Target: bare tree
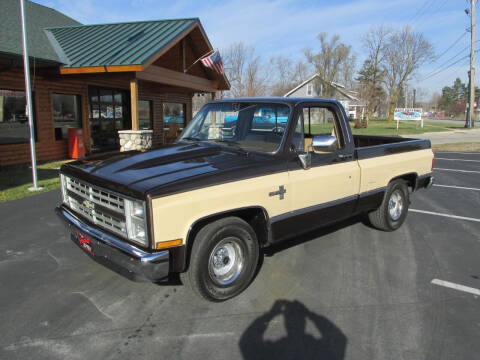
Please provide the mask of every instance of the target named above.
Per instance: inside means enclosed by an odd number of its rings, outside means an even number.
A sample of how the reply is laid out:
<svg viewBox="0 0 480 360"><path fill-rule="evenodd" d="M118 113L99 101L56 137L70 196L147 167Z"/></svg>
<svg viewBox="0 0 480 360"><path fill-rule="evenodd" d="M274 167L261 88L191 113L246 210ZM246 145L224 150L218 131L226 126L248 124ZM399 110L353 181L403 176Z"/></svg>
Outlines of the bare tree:
<svg viewBox="0 0 480 360"><path fill-rule="evenodd" d="M265 73L263 73L261 61L259 56L255 56L249 60L246 68L245 75L245 92L242 96L252 97L265 95L267 86L267 77Z"/></svg>
<svg viewBox="0 0 480 360"><path fill-rule="evenodd" d="M332 86L332 82L344 82L351 79L355 60L351 50L351 46L341 43L339 35L333 35L329 40L327 33L322 32L316 36L320 42L320 48L319 52L315 53L310 49L305 50L305 55L307 59L315 68L320 77L323 88L323 96L333 97L336 89Z"/></svg>
<svg viewBox="0 0 480 360"><path fill-rule="evenodd" d="M424 64L433 59L434 53L431 43L425 39L421 33L413 31L410 27L407 26L399 30L391 33L385 46L384 53L383 70L385 73L385 82L389 98L389 104L388 121L393 121L394 110L396 105L399 94L404 85L406 80L420 67Z"/></svg>
<svg viewBox="0 0 480 360"><path fill-rule="evenodd" d="M235 97L250 96L259 96L265 94L266 84L267 79L259 57L255 55L255 51L254 47L245 45L243 42L237 42L232 44L227 48L222 51L226 75L230 82L231 88L228 94Z"/></svg>
<svg viewBox="0 0 480 360"><path fill-rule="evenodd" d="M385 77L385 73L382 68L382 64L385 58L385 52L389 34L391 30L383 25L371 27L368 31L362 38L362 44L367 56L360 71L357 80L360 84L362 99L366 102L367 108L367 112L366 117L368 121L378 109L385 96L382 86Z"/></svg>
<svg viewBox="0 0 480 360"><path fill-rule="evenodd" d="M434 92L431 97L427 105L430 107L426 110L432 110L437 111L441 102L442 96L439 92Z"/></svg>
<svg viewBox="0 0 480 360"><path fill-rule="evenodd" d="M301 60L295 62L283 55L278 55L270 59L269 67L271 74L271 79L270 94L274 96L282 96L294 87L306 79L309 74L308 66Z"/></svg>

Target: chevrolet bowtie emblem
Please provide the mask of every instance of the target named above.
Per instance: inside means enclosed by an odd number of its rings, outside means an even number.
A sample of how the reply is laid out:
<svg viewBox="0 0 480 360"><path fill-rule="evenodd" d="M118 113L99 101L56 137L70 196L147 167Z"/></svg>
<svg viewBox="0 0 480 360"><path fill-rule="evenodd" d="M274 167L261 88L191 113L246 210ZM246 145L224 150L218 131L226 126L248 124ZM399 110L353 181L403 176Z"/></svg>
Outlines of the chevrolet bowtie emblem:
<svg viewBox="0 0 480 360"><path fill-rule="evenodd" d="M274 196L279 195L279 199L282 200L284 199L284 194L287 192L284 186L283 185L279 186L279 191L270 192L269 195L270 197Z"/></svg>
<svg viewBox="0 0 480 360"><path fill-rule="evenodd" d="M90 210L93 210L94 209L94 205L91 201L87 200L84 200L82 203L83 206Z"/></svg>

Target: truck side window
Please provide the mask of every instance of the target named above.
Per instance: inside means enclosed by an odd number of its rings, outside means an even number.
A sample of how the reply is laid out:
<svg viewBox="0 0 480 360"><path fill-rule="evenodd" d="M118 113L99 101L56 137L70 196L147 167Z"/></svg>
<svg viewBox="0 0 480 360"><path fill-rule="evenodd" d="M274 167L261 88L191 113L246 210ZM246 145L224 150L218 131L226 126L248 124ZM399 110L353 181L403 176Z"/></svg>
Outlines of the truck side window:
<svg viewBox="0 0 480 360"><path fill-rule="evenodd" d="M304 146L306 150L311 144L313 137L317 135L330 135L337 138L337 149L342 149L344 145L342 136L336 115L331 109L324 107L304 107L302 114L304 125L304 136L305 142Z"/></svg>
<svg viewBox="0 0 480 360"><path fill-rule="evenodd" d="M298 118L297 121L295 129L293 134L292 143L295 149L295 150L300 152L305 151L304 140L304 130L303 126L304 124L303 113L300 113Z"/></svg>

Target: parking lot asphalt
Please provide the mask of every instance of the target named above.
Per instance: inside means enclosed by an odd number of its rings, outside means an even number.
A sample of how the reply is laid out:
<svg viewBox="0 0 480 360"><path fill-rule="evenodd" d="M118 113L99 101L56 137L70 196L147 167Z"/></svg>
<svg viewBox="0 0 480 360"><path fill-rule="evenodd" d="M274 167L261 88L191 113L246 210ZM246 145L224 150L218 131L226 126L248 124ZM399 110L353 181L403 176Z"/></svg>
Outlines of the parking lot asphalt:
<svg viewBox="0 0 480 360"><path fill-rule="evenodd" d="M480 352L480 296L476 295L480 288L480 154L437 153L434 172L437 186L413 194L410 212L404 225L393 233L377 231L367 225L362 216L298 238L266 251L257 276L245 293L224 303L208 303L196 297L180 284L161 285L133 282L94 262L72 243L53 211L60 197L58 190L0 205L0 359L274 359L477 359Z"/></svg>

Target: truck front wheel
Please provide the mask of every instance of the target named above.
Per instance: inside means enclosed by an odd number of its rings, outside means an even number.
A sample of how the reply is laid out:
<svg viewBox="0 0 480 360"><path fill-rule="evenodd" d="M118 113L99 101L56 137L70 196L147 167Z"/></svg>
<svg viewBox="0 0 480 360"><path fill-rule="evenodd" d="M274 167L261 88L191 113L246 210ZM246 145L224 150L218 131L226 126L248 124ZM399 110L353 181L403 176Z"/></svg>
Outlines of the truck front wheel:
<svg viewBox="0 0 480 360"><path fill-rule="evenodd" d="M386 231L393 231L399 228L404 222L408 212L409 202L409 195L407 186L404 180L399 179L391 182L388 186L381 204L379 208L369 214L369 219L371 224L378 229Z"/></svg>
<svg viewBox="0 0 480 360"><path fill-rule="evenodd" d="M211 301L224 301L241 293L249 284L254 274L258 262L259 248L255 232L248 223L238 217L228 217L213 222L203 227L196 236L191 250L190 265L186 273L181 273L181 278L184 285L188 285L199 295Z"/></svg>

